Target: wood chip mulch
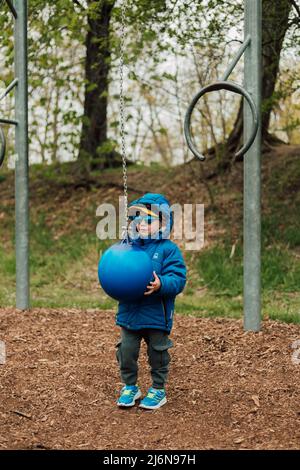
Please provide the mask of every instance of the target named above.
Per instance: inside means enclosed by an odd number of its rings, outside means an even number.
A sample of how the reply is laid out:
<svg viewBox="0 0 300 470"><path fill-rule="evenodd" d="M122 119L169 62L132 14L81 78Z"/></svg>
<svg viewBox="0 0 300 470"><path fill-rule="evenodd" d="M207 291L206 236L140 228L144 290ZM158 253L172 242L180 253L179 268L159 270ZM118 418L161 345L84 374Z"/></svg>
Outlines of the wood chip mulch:
<svg viewBox="0 0 300 470"><path fill-rule="evenodd" d="M300 326L265 320L260 333L244 332L242 321L227 319L210 319L176 315L171 337L175 345L170 351L172 358L167 389L168 403L157 411L148 411L137 408L119 409L115 404L121 385L115 354L115 346L119 337L119 328L114 325L114 311L66 309L34 309L23 312L10 308L0 309L0 341L5 342L6 362L0 365L0 449L166 449L300 449L300 441L300 347ZM151 384L145 344L143 344L139 363L140 369L139 383L144 393Z"/></svg>

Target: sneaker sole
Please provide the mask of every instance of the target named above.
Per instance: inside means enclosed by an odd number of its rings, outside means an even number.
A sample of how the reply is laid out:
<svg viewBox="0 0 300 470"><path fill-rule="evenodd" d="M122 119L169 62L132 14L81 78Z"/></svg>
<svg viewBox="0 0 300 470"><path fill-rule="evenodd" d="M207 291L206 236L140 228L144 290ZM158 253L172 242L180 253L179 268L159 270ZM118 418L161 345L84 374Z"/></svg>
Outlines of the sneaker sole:
<svg viewBox="0 0 300 470"><path fill-rule="evenodd" d="M120 407L131 407L135 405L135 401L141 397L141 394L142 396L140 389L133 398L132 402L128 403L130 404L125 404L117 402L117 405Z"/></svg>
<svg viewBox="0 0 300 470"><path fill-rule="evenodd" d="M148 409L152 410L160 408L162 406L167 403L167 400L165 396L157 405L149 406L142 404L139 405L140 408Z"/></svg>

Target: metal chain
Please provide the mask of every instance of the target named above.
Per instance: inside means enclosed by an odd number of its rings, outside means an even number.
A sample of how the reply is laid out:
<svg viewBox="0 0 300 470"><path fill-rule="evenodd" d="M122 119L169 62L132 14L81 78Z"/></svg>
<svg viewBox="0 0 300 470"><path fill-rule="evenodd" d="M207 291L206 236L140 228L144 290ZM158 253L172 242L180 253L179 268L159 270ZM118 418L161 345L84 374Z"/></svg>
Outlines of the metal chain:
<svg viewBox="0 0 300 470"><path fill-rule="evenodd" d="M125 36L125 20L126 4L126 0L121 0L121 29L120 52L119 72L120 76L120 124L121 146L123 173L124 198L125 208L125 225L122 226L122 239L125 235L127 239L128 233L128 201L127 178L126 153L125 140L125 116L124 93L123 85L124 81L123 75L124 65Z"/></svg>

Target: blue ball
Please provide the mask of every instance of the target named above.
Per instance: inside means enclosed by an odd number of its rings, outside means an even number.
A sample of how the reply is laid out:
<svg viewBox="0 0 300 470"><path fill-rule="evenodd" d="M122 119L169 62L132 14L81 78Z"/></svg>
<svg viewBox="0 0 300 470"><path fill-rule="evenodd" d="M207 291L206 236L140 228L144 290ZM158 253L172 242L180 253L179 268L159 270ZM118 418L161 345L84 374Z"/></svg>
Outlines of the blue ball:
<svg viewBox="0 0 300 470"><path fill-rule="evenodd" d="M153 278L153 269L152 262L148 254L142 249L134 245L118 242L106 250L100 259L98 267L98 273L99 281L104 291L111 297L119 301L133 301L139 299L147 290L147 286Z"/></svg>

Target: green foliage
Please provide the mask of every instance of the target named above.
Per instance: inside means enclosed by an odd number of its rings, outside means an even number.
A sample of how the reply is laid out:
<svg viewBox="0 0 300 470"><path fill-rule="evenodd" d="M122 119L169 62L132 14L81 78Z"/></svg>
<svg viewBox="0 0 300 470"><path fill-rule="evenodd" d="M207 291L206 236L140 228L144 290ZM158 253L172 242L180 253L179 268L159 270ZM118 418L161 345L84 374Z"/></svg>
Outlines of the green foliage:
<svg viewBox="0 0 300 470"><path fill-rule="evenodd" d="M289 250L299 245L299 222L295 227L289 222L288 230L282 231L278 228L278 216L263 217L262 226L262 287L265 292L276 290L291 292L296 292L300 284L300 264ZM241 295L243 291L243 254L241 244L237 244L233 257L230 259L231 247L228 241L225 243L203 251L199 257L196 266L203 285L206 285L215 292L232 297Z"/></svg>
<svg viewBox="0 0 300 470"><path fill-rule="evenodd" d="M115 308L117 303L110 299L98 288L97 267L100 250L104 250L111 244L109 240L102 241L97 239L94 230L86 220L95 214L95 208L92 204L79 214L76 222L70 220L68 209L61 212L59 206L54 217L49 217L49 212L41 200L41 205L32 214L30 228L30 261L32 305L44 307ZM300 322L299 307L300 264L298 255L299 243L299 220L297 206L292 204L286 208L281 192L285 187L277 183L278 206L262 217L262 316L287 321ZM243 274L242 241L238 241L234 254L231 258L232 246L230 239L221 237L217 244L198 253L184 252L188 266L188 286L176 299L176 312L191 315L241 318L243 311ZM0 305L15 305L15 259L13 238L14 228L14 215L6 207L2 207L0 213L4 212L4 217L1 221L1 228L6 242L0 246L0 273L2 281L0 287ZM59 186L68 185L72 182L70 162L59 165L33 165L30 170L30 179L34 188L54 184ZM91 176L98 182L107 181L119 168L92 172ZM162 171L161 165L155 164L143 169L145 180L151 180L151 176ZM295 180L287 173L292 185L297 178L296 168L300 165L296 163L290 170L295 174ZM67 230L60 232L71 223L74 224ZM96 186L90 190L96 192L100 189ZM278 174L284 179L285 175L282 171Z"/></svg>
<svg viewBox="0 0 300 470"><path fill-rule="evenodd" d="M270 291L277 289L288 291L293 291L298 289L300 278L300 273L299 268L293 261L293 259L289 252L282 247L284 246L274 246L262 251L262 284L264 289Z"/></svg>
<svg viewBox="0 0 300 470"><path fill-rule="evenodd" d="M197 263L197 269L203 281L204 285L209 285L209 288L217 292L234 296L241 294L243 286L242 276L243 277L242 253L241 246L237 246L234 257L230 258L231 248L228 243L223 246L216 246L211 249L203 251Z"/></svg>
<svg viewBox="0 0 300 470"><path fill-rule="evenodd" d="M29 65L29 88L31 112L30 141L39 143L41 154L44 160L48 150L55 157L59 151L63 141L66 149L73 148L75 153L78 148L80 123L89 123L88 116L81 116L84 92L91 92L98 86L94 83L86 83L84 72L86 53L85 43L90 19L96 18L103 5L103 1L75 2L71 0L29 0L29 45L28 49ZM231 2L227 0L204 0L199 2L170 0L128 0L125 18L126 46L124 61L129 67L129 80L140 81L139 74L132 69L141 59L147 67L147 73L151 83L144 86L143 91L153 91L151 84L161 88L164 80L176 85L177 76L169 72L157 73L157 65L171 54L186 56L191 55L191 45L196 47L199 63L204 62L209 54L214 60L218 64L229 55L228 50L233 46L231 39L227 48L228 36L233 30L242 35L243 1ZM120 47L121 12L120 3L113 0L105 0L105 7L112 7L112 15L109 40L106 44L106 38L95 38L100 50L104 48L109 53L107 58L108 68L113 70L118 66ZM13 76L13 21L8 12L6 3L2 1L0 20L0 41L5 60L1 77L7 85ZM296 87L296 79L286 87L279 87L271 98L263 103L263 109L270 109L278 106ZM290 18L290 27L285 43L285 48L294 47L296 51L300 43L296 11L292 7ZM41 105L44 109L47 119L45 133L41 138L39 126L40 120L34 110ZM299 119L295 118L281 128L286 131L291 131L299 126ZM115 116L110 127L117 130ZM125 97L126 105L132 104L129 97ZM118 99L118 95L114 94L109 99ZM78 102L80 96L80 106L74 106L74 102ZM165 132L164 128L159 124L161 134ZM115 77L111 73L108 77L111 81ZM105 90L101 97L107 98ZM209 63L203 67L209 68ZM211 77L206 75L207 81ZM62 100L66 101L62 107Z"/></svg>
<svg viewBox="0 0 300 470"><path fill-rule="evenodd" d="M29 139L31 143L34 139L36 145L36 136L40 134L40 120L35 113L36 108L41 107L45 109L46 126L43 137L38 140L42 157L46 150L50 149L53 156L57 153L60 145L59 140L61 133L59 122L76 126L79 122L78 110L68 110L67 106L62 108L59 103L60 99L67 98L70 107L74 98L78 96L78 91L82 86L82 77L73 71L74 61L72 52L75 47L78 52L77 57L79 62L84 60L84 50L80 58L80 45L84 45L86 19L85 10L79 11L75 4L72 0L60 0L52 1L30 0L28 15L28 48L29 100L31 119L29 131ZM7 14L0 14L0 41L2 50L4 54L6 75L1 72L1 79L5 79L6 85L13 77L13 33L12 29L13 23L12 16L8 11L6 3L0 6ZM71 127L63 127L64 136L62 140L67 141L72 145L77 145L78 138L73 132ZM47 137L51 131L55 133L51 140Z"/></svg>
<svg viewBox="0 0 300 470"><path fill-rule="evenodd" d="M0 261L1 259L0 267L0 271L2 276L7 276L11 282L12 278L13 277L14 277L16 273L15 264L15 254L11 250L8 254L7 251L1 245L0 248Z"/></svg>
<svg viewBox="0 0 300 470"><path fill-rule="evenodd" d="M116 142L112 140L108 139L99 146L97 148L97 154L100 156L109 154L115 150L116 146Z"/></svg>

